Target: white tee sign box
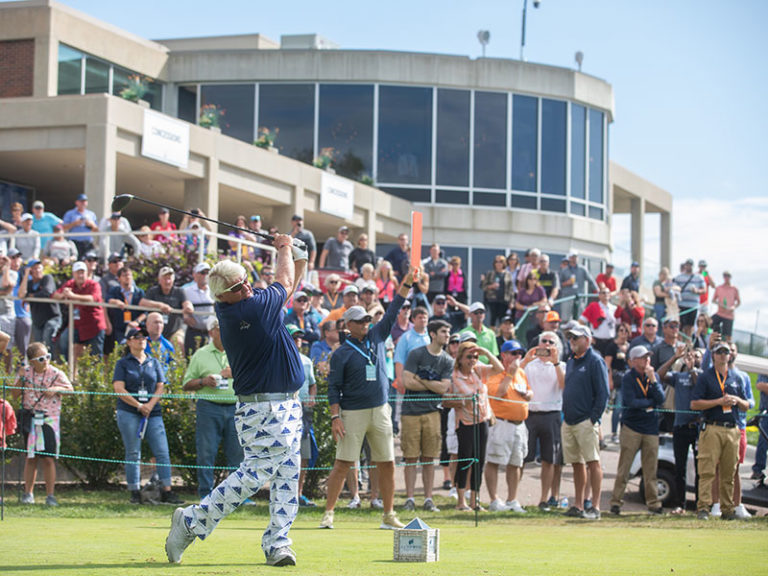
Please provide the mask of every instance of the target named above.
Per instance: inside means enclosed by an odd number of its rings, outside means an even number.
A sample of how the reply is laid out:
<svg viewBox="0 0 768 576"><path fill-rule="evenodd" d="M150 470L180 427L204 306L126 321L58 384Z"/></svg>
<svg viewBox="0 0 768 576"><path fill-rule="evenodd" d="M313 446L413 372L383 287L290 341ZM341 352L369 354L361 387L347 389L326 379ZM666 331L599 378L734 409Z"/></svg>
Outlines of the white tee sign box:
<svg viewBox="0 0 768 576"><path fill-rule="evenodd" d="M439 560L439 530L431 528L417 517L402 529L394 531L394 560L404 562L434 562Z"/></svg>

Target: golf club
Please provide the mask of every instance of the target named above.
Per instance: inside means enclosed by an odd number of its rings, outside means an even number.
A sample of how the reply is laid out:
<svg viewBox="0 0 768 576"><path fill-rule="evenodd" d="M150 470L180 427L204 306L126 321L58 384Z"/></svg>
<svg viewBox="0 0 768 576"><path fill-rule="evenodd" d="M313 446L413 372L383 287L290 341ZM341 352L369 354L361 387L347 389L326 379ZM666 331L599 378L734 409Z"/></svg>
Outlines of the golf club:
<svg viewBox="0 0 768 576"><path fill-rule="evenodd" d="M160 203L130 194L122 194L114 197L111 206L113 212L121 212L130 202L134 200L179 213L198 218L235 230L250 234L254 234L270 241L274 241L275 237L267 233L252 230L240 227L185 210L176 208ZM293 238L293 245L301 249L306 250L306 244L298 239Z"/></svg>

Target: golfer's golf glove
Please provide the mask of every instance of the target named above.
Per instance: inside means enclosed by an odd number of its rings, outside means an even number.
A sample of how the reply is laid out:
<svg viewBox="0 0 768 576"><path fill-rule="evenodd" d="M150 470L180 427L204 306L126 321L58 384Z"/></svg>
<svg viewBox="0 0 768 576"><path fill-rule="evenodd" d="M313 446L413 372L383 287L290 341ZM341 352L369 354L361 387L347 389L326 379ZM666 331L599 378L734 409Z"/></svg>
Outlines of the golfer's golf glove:
<svg viewBox="0 0 768 576"><path fill-rule="evenodd" d="M294 262L302 260L308 260L308 253L306 248L300 248L295 245L291 246L293 258Z"/></svg>

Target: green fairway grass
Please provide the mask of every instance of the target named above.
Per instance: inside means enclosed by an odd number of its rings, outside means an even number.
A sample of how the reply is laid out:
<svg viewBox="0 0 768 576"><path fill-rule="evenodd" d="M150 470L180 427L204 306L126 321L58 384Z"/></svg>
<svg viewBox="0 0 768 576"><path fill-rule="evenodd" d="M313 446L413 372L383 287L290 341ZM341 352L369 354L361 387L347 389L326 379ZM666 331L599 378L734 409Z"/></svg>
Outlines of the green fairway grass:
<svg viewBox="0 0 768 576"><path fill-rule="evenodd" d="M166 506L126 506L124 493L99 493L99 497L66 493L59 509L9 504L0 527L0 573L4 575L139 575L170 574L179 575L258 574L279 571L304 575L480 575L617 575L624 574L651 575L766 574L763 544L768 534L768 522L764 517L747 522L697 521L691 516L680 518L631 515L591 522L531 511L526 517L481 513L479 527L474 527L473 515L449 510L420 516L431 526L440 529L440 561L436 563L401 563L393 561L393 532L378 530L380 514L368 509L336 511L335 530L317 530L322 509L302 510L291 532L298 558L298 566L279 569L265 566L259 542L267 521L267 503L241 509L223 521L206 542L196 541L186 552L181 566L168 565L163 548L173 508Z"/></svg>

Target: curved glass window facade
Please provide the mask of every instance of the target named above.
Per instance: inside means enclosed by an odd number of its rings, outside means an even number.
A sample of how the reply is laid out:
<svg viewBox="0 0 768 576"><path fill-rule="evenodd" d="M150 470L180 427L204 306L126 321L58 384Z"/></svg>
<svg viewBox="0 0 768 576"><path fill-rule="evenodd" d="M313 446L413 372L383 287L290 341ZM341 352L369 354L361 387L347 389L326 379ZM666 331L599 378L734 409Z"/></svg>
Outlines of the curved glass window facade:
<svg viewBox="0 0 768 576"><path fill-rule="evenodd" d="M360 180L369 175L380 189L414 202L553 212L603 221L606 213L607 126L605 112L573 102L507 92L376 84L254 82L250 84L178 85L178 117L196 123L200 105L217 102L226 110L222 132L251 143L258 127L280 130L275 143L283 155L309 163L324 149L331 149L335 171L343 176ZM70 54L62 53L60 78L83 75Z"/></svg>

